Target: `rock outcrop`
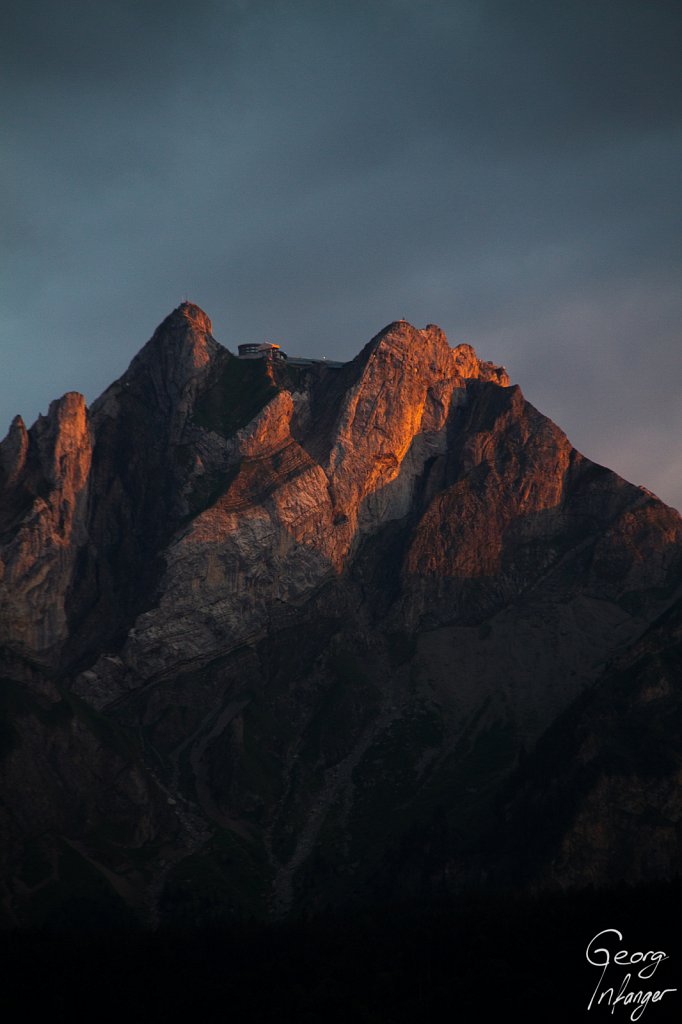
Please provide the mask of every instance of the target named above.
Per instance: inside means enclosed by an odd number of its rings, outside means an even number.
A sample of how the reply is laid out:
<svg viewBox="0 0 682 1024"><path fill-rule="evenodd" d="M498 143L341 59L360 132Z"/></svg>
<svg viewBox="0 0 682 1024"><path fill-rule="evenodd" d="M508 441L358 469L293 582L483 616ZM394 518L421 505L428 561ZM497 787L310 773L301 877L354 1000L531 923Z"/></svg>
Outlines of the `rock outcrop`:
<svg viewBox="0 0 682 1024"><path fill-rule="evenodd" d="M67 597L74 574L79 550L87 539L87 508L92 456L92 438L84 398L78 393L70 393L52 403L47 416L41 417L28 433L20 417L16 418L0 450L4 488L1 511L3 536L2 553L0 557L0 643L9 645L19 652L56 665L55 651L68 635Z"/></svg>
<svg viewBox="0 0 682 1024"><path fill-rule="evenodd" d="M123 375L87 411L81 396L65 395L29 432L17 418L0 448L2 479L1 588L2 670L14 696L7 727L5 820L10 836L4 905L11 921L41 920L39 889L27 883L24 859L37 842L50 863L49 884L59 885L63 844L138 914L152 921L287 913L291 908L370 897L386 885L466 884L483 871L480 848L500 793L523 755L604 672L604 664L632 646L676 600L682 564L682 521L674 510L577 453L559 428L528 404L503 369L482 361L468 344L451 348L440 329L393 322L342 368L236 358L213 339L209 319L187 302L167 318ZM94 762L69 783L80 806L55 800L49 816L35 795L53 770L38 749L53 743L55 764ZM130 817L130 831L106 838L112 779L99 762L115 746L117 821ZM28 811L15 812L25 758L33 757Z"/></svg>

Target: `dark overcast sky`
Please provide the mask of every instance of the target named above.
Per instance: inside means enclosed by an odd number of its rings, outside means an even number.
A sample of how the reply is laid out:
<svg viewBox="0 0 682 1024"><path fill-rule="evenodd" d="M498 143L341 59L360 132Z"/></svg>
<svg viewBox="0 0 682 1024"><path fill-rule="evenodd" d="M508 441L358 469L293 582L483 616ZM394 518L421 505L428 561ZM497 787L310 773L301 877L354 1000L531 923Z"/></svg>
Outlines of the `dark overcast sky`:
<svg viewBox="0 0 682 1024"><path fill-rule="evenodd" d="M403 315L417 326L439 323L453 344L467 340L482 356L503 363L529 399L562 426L578 449L682 509L682 302L680 190L682 163L681 0L364 0L190 2L6 0L2 7L2 213L0 434L18 411L30 422L65 390L80 390L92 401L125 367L162 318L186 296L212 316L216 338L233 350L241 340L278 340L292 353L349 358L386 323Z"/></svg>

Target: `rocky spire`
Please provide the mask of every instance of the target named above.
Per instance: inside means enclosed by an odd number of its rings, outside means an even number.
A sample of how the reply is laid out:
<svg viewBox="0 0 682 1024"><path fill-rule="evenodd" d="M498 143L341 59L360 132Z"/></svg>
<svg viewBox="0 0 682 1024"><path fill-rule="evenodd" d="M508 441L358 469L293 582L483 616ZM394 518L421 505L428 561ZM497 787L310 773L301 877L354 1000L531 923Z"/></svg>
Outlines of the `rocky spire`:
<svg viewBox="0 0 682 1024"><path fill-rule="evenodd" d="M213 360L222 348L213 338L211 321L199 307L184 301L158 327L152 337L131 362L125 374L93 404L92 413L96 420L102 411L110 410L123 390L152 405L166 425L169 439L175 441L182 429L202 381L210 369Z"/></svg>

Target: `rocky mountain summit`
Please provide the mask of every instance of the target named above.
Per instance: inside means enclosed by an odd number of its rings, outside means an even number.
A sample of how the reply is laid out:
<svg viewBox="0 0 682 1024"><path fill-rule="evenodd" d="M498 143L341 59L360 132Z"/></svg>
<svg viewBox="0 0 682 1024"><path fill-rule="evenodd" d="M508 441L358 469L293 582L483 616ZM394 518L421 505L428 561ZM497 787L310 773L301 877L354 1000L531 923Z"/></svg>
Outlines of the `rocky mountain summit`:
<svg viewBox="0 0 682 1024"><path fill-rule="evenodd" d="M516 868L517 824L543 802L547 738L583 702L614 692L606 721L591 732L596 751L620 714L617 659L646 660L648 713L671 702L676 680L656 683L656 665L680 632L656 624L675 614L682 581L682 519L656 497L579 455L558 427L532 407L502 369L481 360L468 344L451 348L439 327L391 323L343 367L238 358L213 339L210 319L197 307L185 302L163 322L126 371L89 409L81 395L68 393L28 430L18 416L0 447L0 610L3 905L6 925L94 915L153 924L281 915L343 903L481 884L488 875L513 872L527 884L578 885L594 879L597 861L632 879L673 875L680 867L680 800L662 797L679 783L679 762L665 757L664 782L642 789L614 828L603 828L605 791L582 783L551 841L535 816L534 867ZM595 846L622 847L623 830L631 837L628 856L611 859ZM662 833L649 825L667 813L665 857L655 854ZM655 742L665 749L676 719L671 710ZM634 754L623 777L632 783L645 769Z"/></svg>

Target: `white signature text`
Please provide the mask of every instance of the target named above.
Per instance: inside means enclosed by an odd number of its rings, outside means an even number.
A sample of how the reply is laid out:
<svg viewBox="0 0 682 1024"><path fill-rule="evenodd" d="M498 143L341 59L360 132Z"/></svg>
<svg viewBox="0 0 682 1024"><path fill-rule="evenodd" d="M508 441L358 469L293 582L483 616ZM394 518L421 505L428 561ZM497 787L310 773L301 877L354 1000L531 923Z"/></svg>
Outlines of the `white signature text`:
<svg viewBox="0 0 682 1024"><path fill-rule="evenodd" d="M589 963L602 969L601 976L588 1005L588 1010L603 1004L610 1007L612 1015L618 1005L630 1010L630 1021L638 1021L649 1004L660 1002L667 993L677 992L676 988L638 988L638 981L651 981L661 963L670 957L663 951L628 951L622 948L623 934L615 928L608 928L598 933L587 946L586 956ZM596 945L601 939L602 945Z"/></svg>

